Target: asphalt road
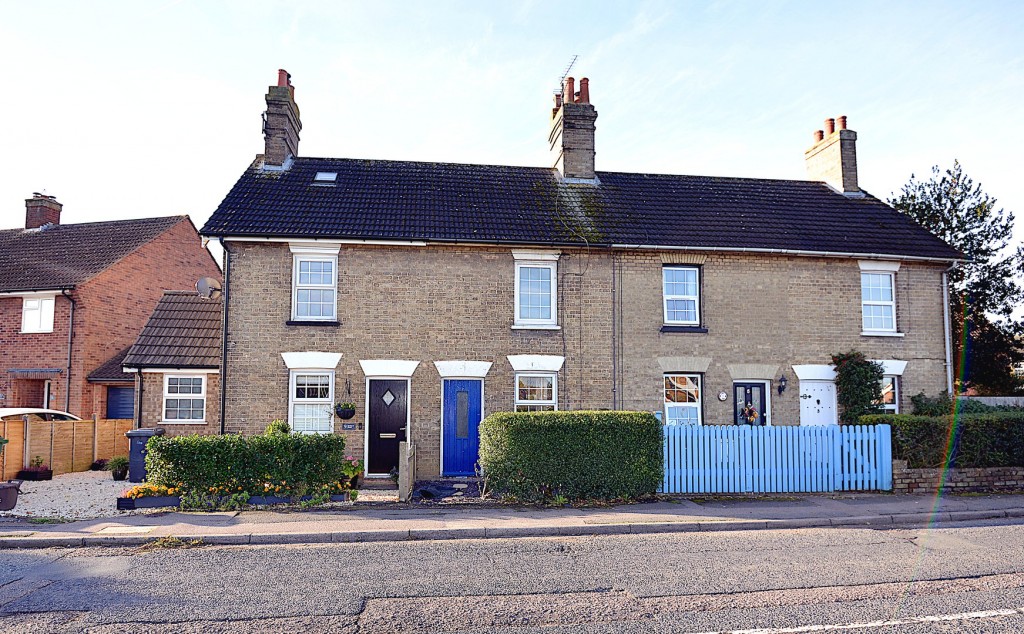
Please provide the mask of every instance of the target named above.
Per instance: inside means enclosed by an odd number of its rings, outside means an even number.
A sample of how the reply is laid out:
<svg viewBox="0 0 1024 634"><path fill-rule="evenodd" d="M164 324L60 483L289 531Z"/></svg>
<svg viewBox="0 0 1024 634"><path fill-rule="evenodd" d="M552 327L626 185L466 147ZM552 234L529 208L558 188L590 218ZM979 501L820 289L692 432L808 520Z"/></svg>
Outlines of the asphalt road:
<svg viewBox="0 0 1024 634"><path fill-rule="evenodd" d="M0 632L236 632L321 631L344 632L729 632L749 630L762 634L793 632L1024 632L1024 524L1001 520L921 530L817 529L623 536L284 546L166 548L149 550L101 548L0 551Z"/></svg>

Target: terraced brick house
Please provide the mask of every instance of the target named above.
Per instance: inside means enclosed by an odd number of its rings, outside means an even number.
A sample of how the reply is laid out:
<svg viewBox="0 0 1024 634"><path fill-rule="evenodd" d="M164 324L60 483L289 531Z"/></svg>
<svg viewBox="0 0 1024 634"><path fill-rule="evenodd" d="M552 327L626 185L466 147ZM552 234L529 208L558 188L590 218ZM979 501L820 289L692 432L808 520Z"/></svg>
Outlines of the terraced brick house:
<svg viewBox="0 0 1024 634"><path fill-rule="evenodd" d="M365 456L370 474L387 473L397 462L398 442L407 438L416 446L417 477L464 476L475 470L478 420L492 411L619 408L654 411L669 425L731 425L745 422L741 409L753 407L758 425L836 425L837 409L830 354L855 348L884 363L886 406L899 411L916 392L937 393L950 385L945 271L961 254L858 186L855 148L857 137L843 118L828 121L806 154L809 180L777 180L595 171L595 108L589 98L589 81L568 79L551 112L548 166L526 167L301 157L298 152L300 118L289 76L283 71L266 96L265 151L248 167L201 231L226 247L222 426L227 432L259 433L271 419L287 419L298 432L343 434ZM335 417L332 404L353 401L358 414L351 421Z"/></svg>
<svg viewBox="0 0 1024 634"><path fill-rule="evenodd" d="M133 377L121 372L120 361L166 288L189 288L202 276L220 277L219 266L204 247L196 229L187 216L73 224L61 224L62 205L52 196L36 194L26 201L26 227L0 231L0 407L44 407L68 411L81 417L132 418L134 410Z"/></svg>

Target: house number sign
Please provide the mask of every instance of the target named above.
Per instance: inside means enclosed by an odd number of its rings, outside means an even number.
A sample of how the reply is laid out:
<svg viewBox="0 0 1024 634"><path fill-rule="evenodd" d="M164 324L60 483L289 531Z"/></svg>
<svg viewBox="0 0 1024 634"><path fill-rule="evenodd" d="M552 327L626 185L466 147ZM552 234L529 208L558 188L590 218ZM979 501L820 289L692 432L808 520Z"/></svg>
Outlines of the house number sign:
<svg viewBox="0 0 1024 634"><path fill-rule="evenodd" d="M727 400L728 396L726 392L721 390L718 394L718 399L723 402Z"/></svg>

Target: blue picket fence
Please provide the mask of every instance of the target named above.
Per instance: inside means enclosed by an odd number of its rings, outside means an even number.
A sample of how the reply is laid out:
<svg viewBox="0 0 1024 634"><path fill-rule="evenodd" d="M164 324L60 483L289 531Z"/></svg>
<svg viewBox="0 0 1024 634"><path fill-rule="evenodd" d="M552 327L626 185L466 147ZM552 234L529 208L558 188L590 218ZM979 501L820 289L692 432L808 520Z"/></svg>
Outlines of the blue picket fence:
<svg viewBox="0 0 1024 634"><path fill-rule="evenodd" d="M889 425L869 426L761 427L739 426L664 426L665 474L662 493L758 493L821 492L892 489L891 429Z"/></svg>

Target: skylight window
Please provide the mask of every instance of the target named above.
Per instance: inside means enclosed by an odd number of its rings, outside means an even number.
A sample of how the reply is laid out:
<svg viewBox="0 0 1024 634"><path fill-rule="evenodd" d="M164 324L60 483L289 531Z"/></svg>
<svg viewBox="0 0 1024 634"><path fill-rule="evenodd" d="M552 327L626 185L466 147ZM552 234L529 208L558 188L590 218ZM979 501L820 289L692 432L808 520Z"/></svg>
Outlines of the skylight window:
<svg viewBox="0 0 1024 634"><path fill-rule="evenodd" d="M321 185L332 186L336 184L337 172L317 172L314 178L314 185Z"/></svg>

